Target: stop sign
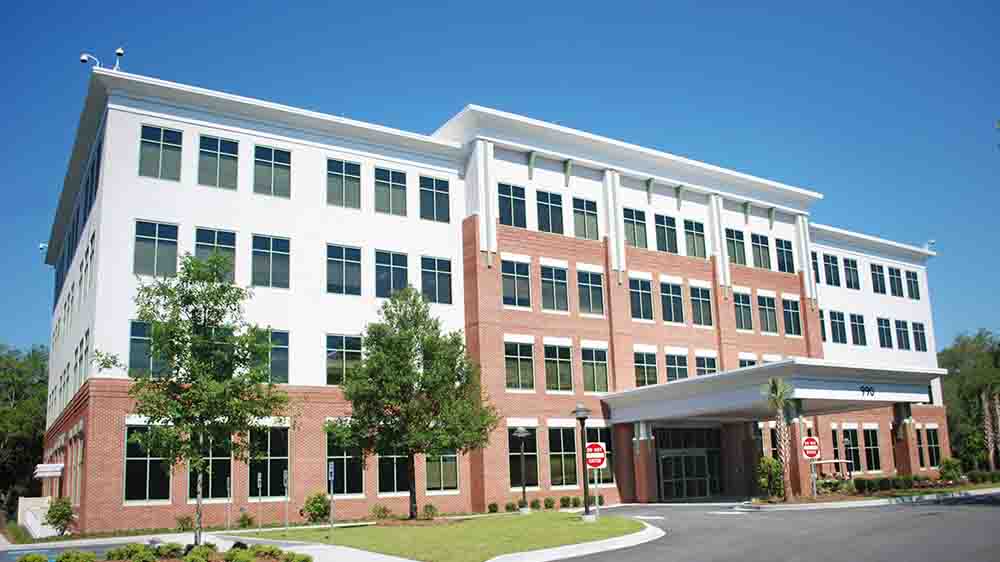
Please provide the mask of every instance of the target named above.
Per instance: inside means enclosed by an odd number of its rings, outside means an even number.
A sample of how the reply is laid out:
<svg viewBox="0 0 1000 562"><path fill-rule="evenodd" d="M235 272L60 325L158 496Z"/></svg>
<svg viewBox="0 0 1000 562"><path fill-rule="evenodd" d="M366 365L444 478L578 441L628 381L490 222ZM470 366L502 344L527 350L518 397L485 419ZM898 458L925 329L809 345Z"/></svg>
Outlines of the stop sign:
<svg viewBox="0 0 1000 562"><path fill-rule="evenodd" d="M586 445L585 456L585 461L588 468L597 469L601 469L605 467L606 463L606 450L602 442L591 442Z"/></svg>
<svg viewBox="0 0 1000 562"><path fill-rule="evenodd" d="M802 439L801 448L802 448L803 456L807 459L814 459L820 456L820 445L818 439L811 436L807 436Z"/></svg>

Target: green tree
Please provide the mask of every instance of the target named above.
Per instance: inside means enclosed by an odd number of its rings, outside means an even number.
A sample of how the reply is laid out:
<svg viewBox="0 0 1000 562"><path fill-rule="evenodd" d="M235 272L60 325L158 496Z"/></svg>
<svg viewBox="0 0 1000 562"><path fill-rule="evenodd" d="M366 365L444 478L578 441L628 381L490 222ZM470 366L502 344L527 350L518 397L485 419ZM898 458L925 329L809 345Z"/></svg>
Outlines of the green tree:
<svg viewBox="0 0 1000 562"><path fill-rule="evenodd" d="M232 261L216 253L204 260L184 255L178 275L156 279L139 287L136 298L137 318L151 326L151 352L155 362L162 366L153 373L144 371L131 373L136 379L129 392L135 402L135 413L146 418L150 430L135 437L136 441L158 456L173 460L173 466L187 466L196 480L195 544L200 544L202 534L203 482L207 467L206 457L213 443L226 443L236 461L245 461L260 452L251 450L249 432L265 418L286 415L289 405L288 396L270 381L268 362L268 331L246 322L242 305L253 296L249 289L239 287L227 280ZM101 369L121 365L117 357L98 352L97 361Z"/></svg>
<svg viewBox="0 0 1000 562"><path fill-rule="evenodd" d="M13 515L19 496L40 494L40 484L33 476L33 468L42 461L43 443L46 420L48 350L38 345L25 352L0 344L0 488L4 507L8 515Z"/></svg>
<svg viewBox="0 0 1000 562"><path fill-rule="evenodd" d="M1000 338L988 330L980 330L974 334L961 334L947 347L938 354L939 365L949 371L949 375L943 378L944 399L947 406L948 424L952 455L962 460L964 468L995 467L995 457L1000 441L996 425L1000 419Z"/></svg>
<svg viewBox="0 0 1000 562"><path fill-rule="evenodd" d="M784 501L789 501L792 495L790 468L790 438L789 423L792 400L793 388L781 378L771 378L763 388L762 393L766 398L770 407L775 413L775 423L778 440L778 449L782 470L782 484Z"/></svg>
<svg viewBox="0 0 1000 562"><path fill-rule="evenodd" d="M52 500L44 518L44 523L56 529L63 536L73 523L74 517L73 509L70 500L65 497L60 497Z"/></svg>
<svg viewBox="0 0 1000 562"><path fill-rule="evenodd" d="M344 386L345 397L352 402L351 418L335 420L327 426L337 442L360 447L365 457L385 451L399 451L409 459L409 518L417 518L416 484L414 458L416 454L437 455L453 450L463 452L484 447L498 422L497 413L481 389L478 369L468 358L462 332L443 333L439 321L431 316L428 305L417 291L407 288L396 293L379 311L379 321L369 324L363 337L365 354L357 369L347 377Z"/></svg>

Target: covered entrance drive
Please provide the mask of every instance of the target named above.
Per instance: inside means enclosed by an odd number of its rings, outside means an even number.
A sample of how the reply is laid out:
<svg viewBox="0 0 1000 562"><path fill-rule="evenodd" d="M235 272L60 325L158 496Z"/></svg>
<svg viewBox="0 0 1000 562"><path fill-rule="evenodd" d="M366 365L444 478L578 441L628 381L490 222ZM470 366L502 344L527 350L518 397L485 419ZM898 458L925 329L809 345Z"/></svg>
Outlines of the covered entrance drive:
<svg viewBox="0 0 1000 562"><path fill-rule="evenodd" d="M797 445L808 430L804 421L807 417L882 408L891 411L893 453L908 458L915 455L916 447L909 404L929 402L929 382L947 372L936 368L902 368L840 363L811 358L792 358L782 361L628 390L605 397L617 438L630 438L634 447L630 471L634 473L634 500L639 501L670 501L722 496L749 496L753 490L753 470L762 447L757 422L771 420L775 416L762 390L770 378L781 378L792 386L791 425L793 490L796 494L811 493L810 470ZM910 464L900 461L895 468L905 474Z"/></svg>

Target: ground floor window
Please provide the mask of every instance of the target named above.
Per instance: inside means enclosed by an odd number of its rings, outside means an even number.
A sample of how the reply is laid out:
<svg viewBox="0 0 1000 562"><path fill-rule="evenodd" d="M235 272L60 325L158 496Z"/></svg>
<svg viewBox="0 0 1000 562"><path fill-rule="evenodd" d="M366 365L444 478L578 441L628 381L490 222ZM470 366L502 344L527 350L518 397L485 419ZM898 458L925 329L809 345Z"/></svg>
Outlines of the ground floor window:
<svg viewBox="0 0 1000 562"><path fill-rule="evenodd" d="M916 435L916 443L918 455L919 468L926 468L924 449L922 433L922 430L918 429L915 431Z"/></svg>
<svg viewBox="0 0 1000 562"><path fill-rule="evenodd" d="M518 488L522 486L538 486L537 447L536 428L525 428L528 434L523 440L523 454L524 468L523 475L521 470L522 458L522 439L514 435L515 428L508 428L508 442L510 483L512 488Z"/></svg>
<svg viewBox="0 0 1000 562"><path fill-rule="evenodd" d="M865 450L866 463L868 471L877 471L881 469L878 434L878 429L871 428L863 430Z"/></svg>
<svg viewBox="0 0 1000 562"><path fill-rule="evenodd" d="M231 459L231 439L208 439L202 452L205 463L202 480L202 497L208 499L222 499L229 498L231 471L232 464ZM194 500L197 496L197 470L189 470L189 498Z"/></svg>
<svg viewBox="0 0 1000 562"><path fill-rule="evenodd" d="M860 458L860 446L858 438L858 433L856 429L843 429L843 435L845 454L846 459L849 463L849 470L853 472L857 472L862 470Z"/></svg>
<svg viewBox="0 0 1000 562"><path fill-rule="evenodd" d="M940 464L941 455L940 448L938 430L935 428L927 428L926 433L929 464L931 468L937 468Z"/></svg>
<svg viewBox="0 0 1000 562"><path fill-rule="evenodd" d="M458 490L458 457L455 451L450 451L440 455L428 455L425 460L426 470L426 487L427 491L437 491Z"/></svg>
<svg viewBox="0 0 1000 562"><path fill-rule="evenodd" d="M840 453L838 439L838 434L836 429L832 429L831 434L832 432L832 438L831 442L833 451L833 460L840 460Z"/></svg>
<svg viewBox="0 0 1000 562"><path fill-rule="evenodd" d="M143 446L136 441L137 436L147 433L148 428L144 426L131 426L126 428L124 501L147 501L170 500L170 463L166 459L154 456Z"/></svg>
<svg viewBox="0 0 1000 562"><path fill-rule="evenodd" d="M575 438L575 428L549 428L549 454L551 486L562 486L577 485Z"/></svg>
<svg viewBox="0 0 1000 562"><path fill-rule="evenodd" d="M289 451L288 428L282 427L270 427L251 430L250 441L252 457L250 463L249 497L253 498L264 497L286 497L286 476L289 469Z"/></svg>
<svg viewBox="0 0 1000 562"><path fill-rule="evenodd" d="M409 457L399 452L392 451L384 453L380 453L378 461L378 477L379 487L378 492L381 494L409 492L410 488L409 483L409 473L410 461Z"/></svg>
<svg viewBox="0 0 1000 562"><path fill-rule="evenodd" d="M327 473L328 493L335 495L358 495L363 494L363 488L364 472L361 451L359 447L340 447L336 445L333 435L327 434L327 472L332 464L334 473L332 488Z"/></svg>
<svg viewBox="0 0 1000 562"><path fill-rule="evenodd" d="M771 457L776 460L780 460L780 452L778 432L776 428L770 428L771 453Z"/></svg>
<svg viewBox="0 0 1000 562"><path fill-rule="evenodd" d="M611 432L610 428L587 427L586 432L586 440L588 443L599 442L604 445L606 453L606 467L597 471L598 476L588 475L588 478L596 479L599 484L609 484L614 483L613 454L613 449Z"/></svg>

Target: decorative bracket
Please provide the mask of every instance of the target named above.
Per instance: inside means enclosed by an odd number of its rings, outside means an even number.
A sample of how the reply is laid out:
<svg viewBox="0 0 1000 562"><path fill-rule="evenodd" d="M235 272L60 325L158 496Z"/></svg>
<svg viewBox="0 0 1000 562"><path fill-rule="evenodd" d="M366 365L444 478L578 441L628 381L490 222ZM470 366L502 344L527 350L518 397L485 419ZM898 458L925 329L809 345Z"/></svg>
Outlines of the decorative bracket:
<svg viewBox="0 0 1000 562"><path fill-rule="evenodd" d="M749 220L751 212L751 206L750 202L745 202L742 204L745 224L749 224Z"/></svg>
<svg viewBox="0 0 1000 562"><path fill-rule="evenodd" d="M536 167L536 159L537 155L535 151L529 151L528 154L528 176L529 180L533 180L535 165Z"/></svg>
<svg viewBox="0 0 1000 562"><path fill-rule="evenodd" d="M776 213L776 208L772 207L768 209L769 228L773 230L774 226L775 219Z"/></svg>
<svg viewBox="0 0 1000 562"><path fill-rule="evenodd" d="M653 178L648 178L645 183L646 187L647 201L648 205L652 203L652 192L654 184L655 183Z"/></svg>
<svg viewBox="0 0 1000 562"><path fill-rule="evenodd" d="M570 187L570 180L572 173L572 160L565 160L564 163L565 187Z"/></svg>
<svg viewBox="0 0 1000 562"><path fill-rule="evenodd" d="M674 187L675 197L677 201L677 208L679 212L682 206L683 190L683 186L684 185L680 184Z"/></svg>

